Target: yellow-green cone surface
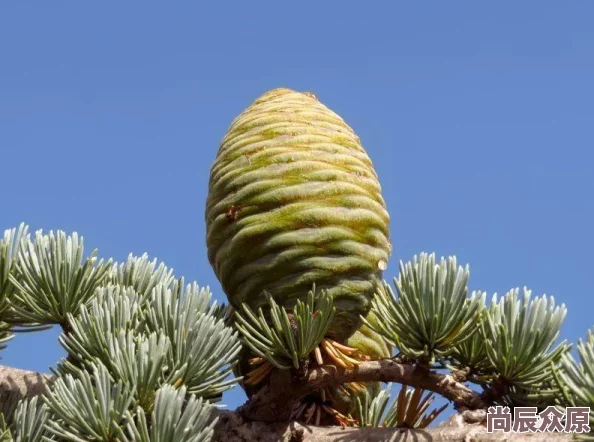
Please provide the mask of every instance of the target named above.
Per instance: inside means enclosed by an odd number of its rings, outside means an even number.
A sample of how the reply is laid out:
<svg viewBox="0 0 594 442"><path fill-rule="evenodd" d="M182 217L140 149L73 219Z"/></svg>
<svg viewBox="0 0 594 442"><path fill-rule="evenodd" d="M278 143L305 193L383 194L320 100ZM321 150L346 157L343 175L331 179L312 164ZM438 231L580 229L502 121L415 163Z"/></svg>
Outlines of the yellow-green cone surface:
<svg viewBox="0 0 594 442"><path fill-rule="evenodd" d="M346 345L356 348L373 359L384 359L392 357L392 348L383 338L383 337L363 323L360 328L346 341ZM375 327L376 325L376 318L375 313L372 309L367 316L366 320Z"/></svg>
<svg viewBox="0 0 594 442"><path fill-rule="evenodd" d="M265 291L269 292L276 301L288 308L292 308L297 299L304 298L315 282L317 289L327 289L334 297L337 314L329 333L337 339L346 339L360 326L359 316L366 314L390 254L389 219L378 179L371 162L354 131L337 115L310 94L284 89L275 89L264 94L234 120L223 140L211 171L206 213L208 257L230 302L238 310L245 301L252 309L266 304Z"/></svg>
<svg viewBox="0 0 594 442"><path fill-rule="evenodd" d="M364 324L345 342L348 346L356 348L373 359L386 359L392 356L392 348L381 336L366 325ZM354 411L356 392L347 386L346 387L350 394L346 395L336 388L329 389L333 399L333 405L337 410L346 415ZM381 390L381 384L378 382L365 383L365 388L370 392L372 397L377 396ZM373 310L369 312L366 318L372 325L376 326L376 317Z"/></svg>

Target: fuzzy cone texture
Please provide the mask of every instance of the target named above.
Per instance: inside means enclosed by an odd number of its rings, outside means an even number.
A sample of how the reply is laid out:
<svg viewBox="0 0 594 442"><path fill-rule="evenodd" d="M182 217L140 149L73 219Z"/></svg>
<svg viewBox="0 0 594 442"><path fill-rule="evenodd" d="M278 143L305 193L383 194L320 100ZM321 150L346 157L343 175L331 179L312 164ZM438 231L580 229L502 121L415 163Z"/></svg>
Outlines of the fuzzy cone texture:
<svg viewBox="0 0 594 442"><path fill-rule="evenodd" d="M280 304L291 310L297 299L304 298L315 282L317 289L327 289L334 299L337 314L329 332L329 336L343 340L353 334L361 324L360 315L366 315L390 255L389 218L376 172L358 137L342 118L322 104L313 94L279 88L265 93L233 121L221 144L211 172L206 210L207 242L209 260L231 304L238 310L245 301L253 310L266 305L265 290Z"/></svg>
<svg viewBox="0 0 594 442"><path fill-rule="evenodd" d="M384 359L392 357L392 348L383 338L383 337L364 324L346 341L346 345L356 348L373 359ZM372 309L369 313L366 318L369 323L375 327L376 325L376 318L375 313Z"/></svg>
<svg viewBox="0 0 594 442"><path fill-rule="evenodd" d="M392 355L392 347L378 334L366 325L363 324L346 342L347 346L354 347L375 360L390 358ZM354 399L358 394L347 385L343 385L344 391L339 388L333 387L327 389L330 394L333 408L345 415L349 415L355 411L355 404ZM364 383L366 388L373 397L377 396L381 390L381 384L377 382ZM366 318L372 325L376 325L376 317L373 310L369 312ZM344 394L345 390L349 394Z"/></svg>

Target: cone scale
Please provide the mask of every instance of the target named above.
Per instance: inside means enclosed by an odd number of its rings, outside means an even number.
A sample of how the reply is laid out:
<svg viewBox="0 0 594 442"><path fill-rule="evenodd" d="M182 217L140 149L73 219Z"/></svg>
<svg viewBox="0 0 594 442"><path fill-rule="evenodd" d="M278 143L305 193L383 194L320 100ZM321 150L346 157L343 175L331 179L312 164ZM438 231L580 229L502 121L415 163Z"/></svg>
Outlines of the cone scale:
<svg viewBox="0 0 594 442"><path fill-rule="evenodd" d="M290 310L298 299L304 299L314 283L317 290L326 289L333 297L337 312L329 333L334 339L345 340L361 326L360 315L367 315L390 254L389 217L375 170L357 135L338 115L326 107L311 94L284 89L275 89L262 95L233 121L221 144L211 171L206 209L206 229L209 260L232 306L237 309L245 302L253 309L266 305L266 291L279 303Z"/></svg>

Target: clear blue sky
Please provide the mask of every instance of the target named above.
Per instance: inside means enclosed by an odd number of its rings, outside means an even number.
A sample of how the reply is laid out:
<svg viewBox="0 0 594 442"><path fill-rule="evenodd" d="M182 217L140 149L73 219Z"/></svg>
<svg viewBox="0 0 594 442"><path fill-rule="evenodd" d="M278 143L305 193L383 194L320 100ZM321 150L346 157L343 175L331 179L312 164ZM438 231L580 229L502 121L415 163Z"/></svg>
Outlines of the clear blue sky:
<svg viewBox="0 0 594 442"><path fill-rule="evenodd" d="M574 341L594 325L591 252L594 248L593 159L594 79L594 3L585 1L451 2L215 2L34 2L2 2L0 6L0 176L2 180L0 230L25 222L35 229L60 229L82 233L88 247L117 260L146 252L174 268L177 275L211 287L219 300L225 298L206 258L204 209L209 171L219 143L232 119L264 91L281 86L311 91L355 128L376 167L392 218L393 258L385 275L390 279L397 274L397 262L424 251L453 256L471 265L471 288L503 293L513 287L527 285L537 294L552 294L569 309L562 336ZM63 354L54 331L16 338L2 356L2 364L45 372ZM234 408L243 399L238 391L225 395L225 402Z"/></svg>

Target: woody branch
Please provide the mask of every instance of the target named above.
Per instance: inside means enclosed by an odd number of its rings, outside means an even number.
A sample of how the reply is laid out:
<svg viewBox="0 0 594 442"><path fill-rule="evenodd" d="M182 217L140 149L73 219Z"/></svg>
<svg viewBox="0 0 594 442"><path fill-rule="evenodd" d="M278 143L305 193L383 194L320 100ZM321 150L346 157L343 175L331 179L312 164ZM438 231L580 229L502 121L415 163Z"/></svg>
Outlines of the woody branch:
<svg viewBox="0 0 594 442"><path fill-rule="evenodd" d="M375 361L365 361L353 369L345 369L340 367L325 365L311 369L304 380L293 379L288 371L273 372L268 383L239 410L247 419L262 421L279 421L288 420L295 406L308 394L325 387L352 382L394 382L434 392L451 401L459 411L468 410L485 410L488 406L481 394L472 390L457 380L451 375L440 374L420 366L400 362L394 359L386 359Z"/></svg>
<svg viewBox="0 0 594 442"><path fill-rule="evenodd" d="M248 420L242 412L220 412L217 426L215 430L214 439L220 442L243 442L256 439L262 442L285 440L305 442L362 441L402 442L412 440L438 442L461 442L472 440L477 442L520 441L540 442L551 441L572 441L572 434L562 433L511 434L507 433L487 433L485 426L478 424L469 425L462 415L455 415L437 428L418 430L411 430L388 428L350 428L305 426L291 422L255 422ZM12 397L32 397L42 393L53 376L0 365L0 398L6 400ZM355 380L353 372L337 370L331 375L327 367L319 367L310 373L311 379L319 386L330 380L334 382ZM371 380L369 372L377 369L377 363L381 366L389 366L388 361L377 361L373 363L364 363L366 367L360 367L358 373L366 380ZM403 368L399 379L410 380L413 375L410 368ZM395 363L390 370L397 374L401 369ZM454 392L459 384L456 382L447 387Z"/></svg>

